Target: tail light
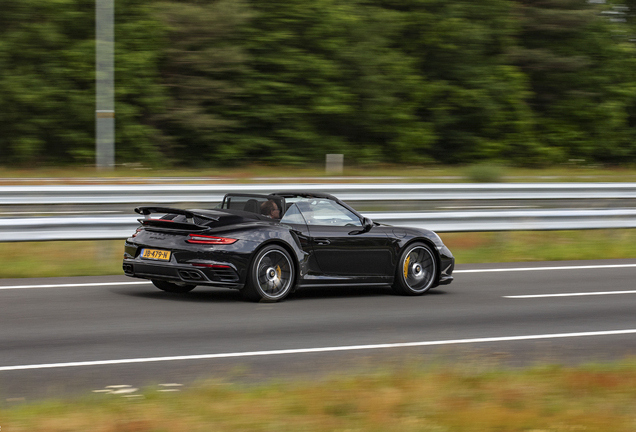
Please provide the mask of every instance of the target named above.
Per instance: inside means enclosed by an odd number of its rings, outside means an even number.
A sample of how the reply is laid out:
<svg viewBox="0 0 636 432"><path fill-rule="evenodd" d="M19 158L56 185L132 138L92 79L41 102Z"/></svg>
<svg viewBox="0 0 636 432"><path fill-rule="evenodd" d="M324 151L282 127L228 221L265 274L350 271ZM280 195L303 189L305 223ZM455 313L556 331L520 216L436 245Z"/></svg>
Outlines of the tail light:
<svg viewBox="0 0 636 432"><path fill-rule="evenodd" d="M235 243L238 239L219 237L202 235L194 234L189 234L185 242L196 244L222 245L229 245Z"/></svg>
<svg viewBox="0 0 636 432"><path fill-rule="evenodd" d="M135 232L136 233L133 233L131 237L133 238L137 236L139 233L139 232L143 230L143 228L139 227L138 227Z"/></svg>

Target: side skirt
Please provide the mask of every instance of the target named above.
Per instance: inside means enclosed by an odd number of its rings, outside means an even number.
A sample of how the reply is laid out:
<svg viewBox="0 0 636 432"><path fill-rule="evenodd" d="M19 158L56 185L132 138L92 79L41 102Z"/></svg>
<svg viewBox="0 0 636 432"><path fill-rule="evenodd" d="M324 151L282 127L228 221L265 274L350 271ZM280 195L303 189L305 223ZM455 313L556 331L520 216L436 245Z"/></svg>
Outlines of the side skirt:
<svg viewBox="0 0 636 432"><path fill-rule="evenodd" d="M357 286L365 287L374 286L389 287L392 285L389 283L322 283L318 284L301 284L297 285L298 288L313 287L336 287Z"/></svg>

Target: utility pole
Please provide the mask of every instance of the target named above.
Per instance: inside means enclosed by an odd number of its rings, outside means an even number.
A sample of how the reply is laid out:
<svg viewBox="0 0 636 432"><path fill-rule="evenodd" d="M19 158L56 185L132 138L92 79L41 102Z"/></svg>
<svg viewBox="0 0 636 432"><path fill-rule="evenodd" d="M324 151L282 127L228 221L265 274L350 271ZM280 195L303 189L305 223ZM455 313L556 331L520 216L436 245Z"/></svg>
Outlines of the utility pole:
<svg viewBox="0 0 636 432"><path fill-rule="evenodd" d="M114 92L114 0L96 0L96 138L96 169L114 169L115 163L115 115Z"/></svg>

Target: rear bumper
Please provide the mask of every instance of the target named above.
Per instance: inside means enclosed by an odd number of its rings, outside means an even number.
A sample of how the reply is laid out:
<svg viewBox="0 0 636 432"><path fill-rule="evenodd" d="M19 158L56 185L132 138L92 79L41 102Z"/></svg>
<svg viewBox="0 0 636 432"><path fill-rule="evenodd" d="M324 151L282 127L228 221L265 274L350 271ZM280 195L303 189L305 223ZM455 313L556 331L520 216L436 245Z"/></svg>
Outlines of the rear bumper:
<svg viewBox="0 0 636 432"><path fill-rule="evenodd" d="M127 259L123 261L122 268L126 276L152 280L161 280L173 282L185 283L195 285L212 286L239 289L243 288L243 284L239 282L239 278L237 272L231 268L225 269L199 268L189 265L184 265L165 263L156 263L144 261L137 259Z"/></svg>
<svg viewBox="0 0 636 432"><path fill-rule="evenodd" d="M176 283L183 283L193 285L213 286L240 289L244 287L245 271L245 264L249 259L249 254L231 253L221 250L203 250L199 247L192 247L188 249L182 247L178 248L171 244L164 245L160 243L148 245L137 244L129 240L125 243L122 267L125 275L131 277L153 280L161 280ZM169 260L164 260L142 258L141 253L144 247L155 248L170 252Z"/></svg>

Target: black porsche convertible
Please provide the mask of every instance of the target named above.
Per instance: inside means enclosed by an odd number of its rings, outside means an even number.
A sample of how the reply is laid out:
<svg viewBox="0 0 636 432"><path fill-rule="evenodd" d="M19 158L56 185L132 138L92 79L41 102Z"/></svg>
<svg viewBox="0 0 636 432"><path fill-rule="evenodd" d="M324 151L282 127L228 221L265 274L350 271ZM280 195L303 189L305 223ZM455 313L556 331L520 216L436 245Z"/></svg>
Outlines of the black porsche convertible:
<svg viewBox="0 0 636 432"><path fill-rule="evenodd" d="M128 276L151 280L158 289L174 293L187 293L199 285L239 289L244 298L253 301L279 302L296 289L327 284L331 286L392 286L396 292L406 295L420 295L439 285L449 284L453 279L454 257L438 236L430 230L391 226L374 222L332 195L300 192L278 192L267 195L245 194L227 194L218 208L205 210L187 210L163 207L139 207L134 210L145 217L138 220L142 224L125 243L123 271Z"/></svg>

